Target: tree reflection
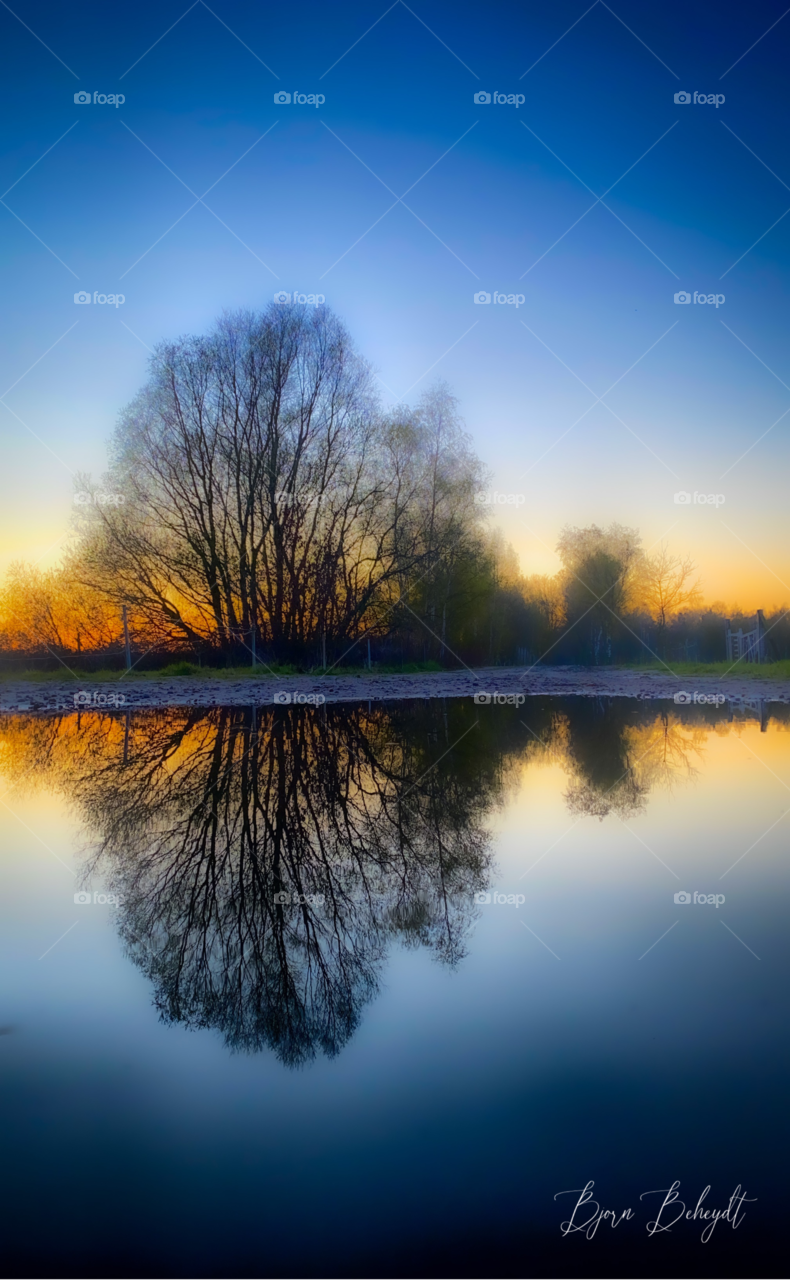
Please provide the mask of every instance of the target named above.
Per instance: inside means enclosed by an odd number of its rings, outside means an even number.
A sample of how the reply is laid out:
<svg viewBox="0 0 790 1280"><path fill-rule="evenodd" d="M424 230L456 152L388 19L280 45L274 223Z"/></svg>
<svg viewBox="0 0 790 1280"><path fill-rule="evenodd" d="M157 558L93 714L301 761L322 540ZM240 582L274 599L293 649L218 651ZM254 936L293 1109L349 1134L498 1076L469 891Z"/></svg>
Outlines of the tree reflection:
<svg viewBox="0 0 790 1280"><path fill-rule="evenodd" d="M475 751L463 745L476 728L474 708L458 703L449 718L434 707L407 726L390 713L332 708L147 712L133 717L74 717L59 731L37 722L36 753L51 766L57 758L64 786L100 842L88 870L103 869L123 900L119 926L131 955L151 980L162 1018L194 1028L216 1027L233 1049L253 1051L269 1046L293 1066L321 1052L333 1056L355 1031L362 1008L377 989L382 962L393 939L430 949L439 960L454 966L464 954L474 914L474 894L489 883L491 856L483 821L499 782L496 768L475 761Z"/></svg>
<svg viewBox="0 0 790 1280"><path fill-rule="evenodd" d="M682 714L636 705L632 708L615 707L611 700L589 699L586 704L575 707L565 726L566 753L572 777L564 799L574 815L603 818L612 813L623 819L644 811L649 793L656 789L672 790L679 782L692 782L699 774L693 760L701 758L709 726L703 718L688 710Z"/></svg>
<svg viewBox="0 0 790 1280"><path fill-rule="evenodd" d="M524 762L559 763L571 778L564 800L575 815L628 817L644 809L650 791L694 779L706 733L730 731L724 710L580 698L531 700L523 707L476 707L467 698L358 707L170 710L12 718L1 724L2 767L10 782L54 781L75 807L93 842L85 873L102 872L122 899L117 923L130 955L152 983L156 1005L166 1022L218 1030L233 1050L254 1052L269 1046L289 1066L337 1053L353 1034L366 1003L376 993L387 952L394 943L427 949L441 963L454 966L464 957L475 916L474 894L490 887L493 867L486 821L511 786L518 786Z"/></svg>

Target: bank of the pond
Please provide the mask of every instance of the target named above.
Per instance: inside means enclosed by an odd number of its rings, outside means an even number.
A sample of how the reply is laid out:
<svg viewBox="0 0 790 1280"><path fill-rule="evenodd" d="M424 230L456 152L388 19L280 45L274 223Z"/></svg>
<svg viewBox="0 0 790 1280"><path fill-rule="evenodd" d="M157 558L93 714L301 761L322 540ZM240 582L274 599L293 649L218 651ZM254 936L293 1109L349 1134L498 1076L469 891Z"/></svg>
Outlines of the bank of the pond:
<svg viewBox="0 0 790 1280"><path fill-rule="evenodd" d="M676 676L670 672L557 666L537 668L486 668L450 672L379 675L375 673L356 675L247 676L233 679L204 676L130 676L112 680L71 679L56 682L27 680L0 683L0 713L36 712L127 707L193 706L198 707L370 701L417 698L475 697L482 703L525 697L550 695L660 699L702 703L726 702L755 704L761 700L790 703L790 681L739 675L735 671L726 675Z"/></svg>

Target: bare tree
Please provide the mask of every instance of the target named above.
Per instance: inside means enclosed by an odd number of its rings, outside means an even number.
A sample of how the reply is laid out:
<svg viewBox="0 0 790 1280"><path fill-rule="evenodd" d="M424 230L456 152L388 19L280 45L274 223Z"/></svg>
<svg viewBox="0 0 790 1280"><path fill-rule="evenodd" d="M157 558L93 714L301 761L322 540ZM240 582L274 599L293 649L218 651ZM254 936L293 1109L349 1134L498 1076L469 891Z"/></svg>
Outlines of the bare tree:
<svg viewBox="0 0 790 1280"><path fill-rule="evenodd" d="M702 596L699 582L694 579L696 567L690 557L672 554L663 542L654 556L641 555L636 567L635 580L635 592L638 602L651 616L657 624L660 637L662 641L669 623L681 610L696 608L701 604Z"/></svg>
<svg viewBox="0 0 790 1280"><path fill-rule="evenodd" d="M425 482L422 465L416 463L412 425L385 421L373 396L370 370L354 351L343 325L324 308L273 304L264 314L242 313L224 317L211 335L160 345L152 362L150 382L123 414L115 438L113 464L108 481L126 500L113 510L93 508L78 554L84 579L145 619L152 633L228 649L247 637L253 627L277 657L313 652L322 634L343 642L363 632L401 592L403 582L436 552L430 517L419 501Z"/></svg>

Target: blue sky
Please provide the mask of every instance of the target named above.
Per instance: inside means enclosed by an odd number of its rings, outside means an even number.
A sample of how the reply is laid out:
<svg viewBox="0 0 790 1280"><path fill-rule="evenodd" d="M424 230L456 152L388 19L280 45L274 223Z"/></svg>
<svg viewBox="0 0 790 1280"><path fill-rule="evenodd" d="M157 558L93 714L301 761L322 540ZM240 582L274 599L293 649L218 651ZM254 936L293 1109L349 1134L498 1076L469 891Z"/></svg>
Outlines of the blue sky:
<svg viewBox="0 0 790 1280"><path fill-rule="evenodd" d="M498 517L529 571L552 571L561 525L621 520L696 557L707 595L757 606L790 599L786 487L790 393L786 306L790 192L786 74L790 24L780 4L737 6L558 3L538 12L506 5L305 4L296 9L231 2L64 6L20 1L0 8L5 61L0 222L3 293L0 406L0 570L13 558L53 560L70 517L73 471L101 472L116 415L145 379L148 349L160 338L204 330L224 308L263 306L280 290L324 293L378 373L384 403L415 399L435 376L449 381L496 490L524 494L525 504ZM720 507L673 504L679 490L723 493ZM74 304L80 290L124 294L121 307ZM720 306L674 303L680 290L725 295ZM523 305L474 304L480 291L524 295ZM277 92L325 95L322 106L274 103ZM674 103L679 91L725 95L721 104ZM73 102L79 92L125 95L124 105ZM474 102L479 92L525 96L522 104Z"/></svg>

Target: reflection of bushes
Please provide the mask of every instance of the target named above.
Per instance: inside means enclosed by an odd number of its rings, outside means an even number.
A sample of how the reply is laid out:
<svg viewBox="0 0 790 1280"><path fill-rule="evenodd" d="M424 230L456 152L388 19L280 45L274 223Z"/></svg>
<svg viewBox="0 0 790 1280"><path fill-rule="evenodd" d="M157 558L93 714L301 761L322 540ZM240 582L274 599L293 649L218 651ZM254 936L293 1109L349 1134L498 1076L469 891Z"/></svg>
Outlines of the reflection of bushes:
<svg viewBox="0 0 790 1280"><path fill-rule="evenodd" d="M491 857L485 822L524 760L558 760L571 776L565 800L577 816L627 816L645 807L650 790L691 778L707 732L729 730L727 713L720 709L577 698L529 700L523 708L474 707L470 699L386 704L371 711L345 707L149 711L6 720L0 735L0 762L9 780L41 778L60 785L98 841L92 866L107 868L113 889L123 894L119 925L131 955L153 983L156 1004L164 1020L219 1030L232 1049L256 1051L268 1045L289 1065L339 1051L353 1033L365 1004L377 991L381 968L391 943L427 948L441 962L455 965L465 954L476 892L490 887ZM785 723L790 709L773 705Z"/></svg>

